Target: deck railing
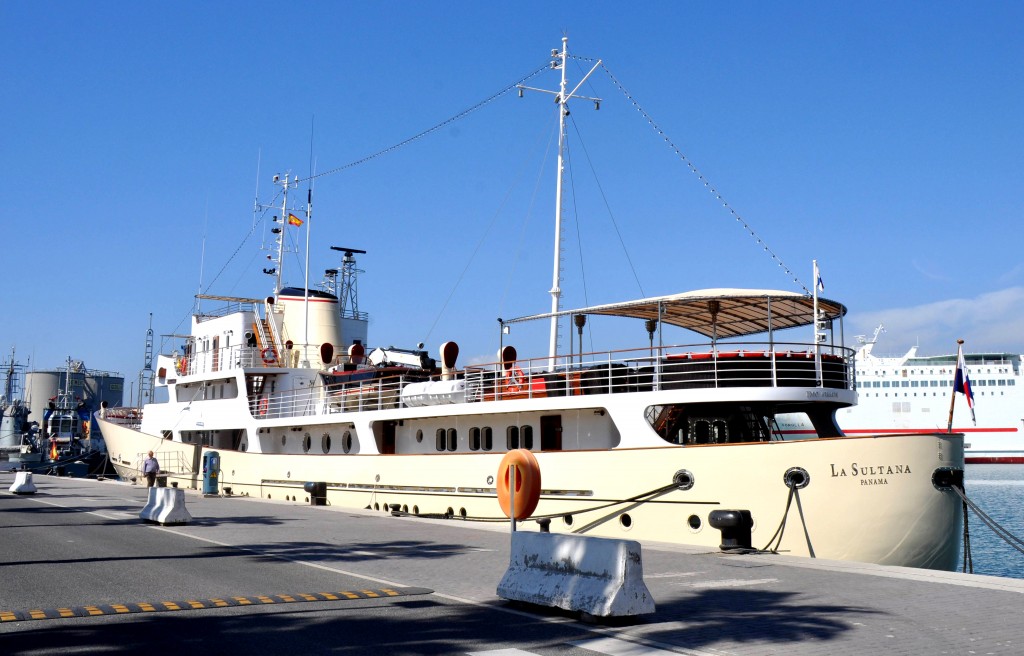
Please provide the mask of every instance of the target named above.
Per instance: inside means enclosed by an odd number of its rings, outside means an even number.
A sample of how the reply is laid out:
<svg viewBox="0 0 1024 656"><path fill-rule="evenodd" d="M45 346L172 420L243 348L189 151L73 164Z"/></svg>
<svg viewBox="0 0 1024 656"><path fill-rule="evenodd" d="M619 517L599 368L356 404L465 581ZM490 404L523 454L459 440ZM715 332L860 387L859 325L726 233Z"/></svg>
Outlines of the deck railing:
<svg viewBox="0 0 1024 656"><path fill-rule="evenodd" d="M548 358L469 366L453 375L455 379L464 383L464 396L454 402L476 402L667 390L746 387L818 387L828 389L854 389L854 350L830 346L820 355L820 368L812 346L805 344L729 344L710 350L707 344L594 353L559 357L553 369ZM386 409L405 407L401 392L410 383L423 381L423 372L411 372L357 382L318 385L255 395L250 398L250 408L254 416L262 419Z"/></svg>

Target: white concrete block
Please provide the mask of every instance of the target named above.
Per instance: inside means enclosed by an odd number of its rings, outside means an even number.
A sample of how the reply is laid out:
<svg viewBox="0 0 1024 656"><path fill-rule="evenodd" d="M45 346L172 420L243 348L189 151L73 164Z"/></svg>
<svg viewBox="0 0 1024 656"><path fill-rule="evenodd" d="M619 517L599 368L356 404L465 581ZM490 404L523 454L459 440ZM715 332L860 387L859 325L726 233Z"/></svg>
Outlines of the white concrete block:
<svg viewBox="0 0 1024 656"><path fill-rule="evenodd" d="M655 603L643 579L641 548L639 542L586 536L516 531L512 536L510 564L496 592L500 598L583 612L598 617L639 615L655 612Z"/></svg>
<svg viewBox="0 0 1024 656"><path fill-rule="evenodd" d="M32 472L26 471L17 471L15 479L9 490L11 492L15 494L21 494L26 495L36 493L37 489L33 481L33 476Z"/></svg>
<svg viewBox="0 0 1024 656"><path fill-rule="evenodd" d="M184 490L176 488L169 488L151 487L149 491L149 499L139 515L141 519L165 525L190 523L192 519L185 506Z"/></svg>

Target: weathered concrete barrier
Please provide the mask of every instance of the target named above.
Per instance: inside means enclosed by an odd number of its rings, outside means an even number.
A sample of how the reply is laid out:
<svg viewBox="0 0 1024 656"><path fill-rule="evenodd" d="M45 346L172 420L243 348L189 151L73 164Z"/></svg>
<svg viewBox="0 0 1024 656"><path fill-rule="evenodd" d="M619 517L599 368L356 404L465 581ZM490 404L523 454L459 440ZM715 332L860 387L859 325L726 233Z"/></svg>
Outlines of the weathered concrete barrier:
<svg viewBox="0 0 1024 656"><path fill-rule="evenodd" d="M655 603L643 579L641 548L639 542L633 541L570 535L516 531L512 536L510 565L498 587L497 593L500 598L582 612L599 617L639 615L655 612Z"/></svg>
<svg viewBox="0 0 1024 656"><path fill-rule="evenodd" d="M33 476L32 472L26 471L17 471L15 479L8 491L17 494L27 495L36 493L37 489L33 481Z"/></svg>
<svg viewBox="0 0 1024 656"><path fill-rule="evenodd" d="M141 519L163 525L188 524L192 519L185 506L184 490L176 488L158 487L151 487L149 491L149 499L139 515Z"/></svg>

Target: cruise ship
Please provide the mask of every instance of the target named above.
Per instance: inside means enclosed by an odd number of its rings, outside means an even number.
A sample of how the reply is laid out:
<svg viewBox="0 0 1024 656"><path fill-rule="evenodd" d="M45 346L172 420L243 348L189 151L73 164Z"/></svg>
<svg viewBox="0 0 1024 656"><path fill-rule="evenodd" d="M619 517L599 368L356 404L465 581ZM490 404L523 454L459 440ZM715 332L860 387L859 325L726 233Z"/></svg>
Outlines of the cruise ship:
<svg viewBox="0 0 1024 656"><path fill-rule="evenodd" d="M951 398L957 354L930 356L920 356L916 345L901 356L880 356L875 354L876 341L883 329L880 325L871 338L864 339L856 354L856 379L859 404L837 411L836 421L846 435L928 433L947 431L950 421ZM967 463L1024 464L1024 355L1004 352L969 353L965 351L964 357L974 396L974 418L962 394L953 403L952 432L965 434L965 459ZM811 430L804 420L790 417L780 422L787 437L796 437Z"/></svg>

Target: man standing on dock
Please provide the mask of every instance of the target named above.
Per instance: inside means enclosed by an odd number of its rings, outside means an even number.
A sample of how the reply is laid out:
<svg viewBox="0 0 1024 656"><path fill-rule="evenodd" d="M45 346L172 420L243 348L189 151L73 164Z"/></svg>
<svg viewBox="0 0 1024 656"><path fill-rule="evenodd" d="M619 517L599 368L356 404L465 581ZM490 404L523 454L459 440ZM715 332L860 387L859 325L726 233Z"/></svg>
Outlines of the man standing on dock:
<svg viewBox="0 0 1024 656"><path fill-rule="evenodd" d="M142 472L147 481L147 487L154 487L157 475L159 472L159 464L152 451L148 451L148 456L144 461L142 469Z"/></svg>

